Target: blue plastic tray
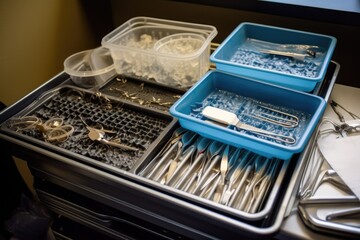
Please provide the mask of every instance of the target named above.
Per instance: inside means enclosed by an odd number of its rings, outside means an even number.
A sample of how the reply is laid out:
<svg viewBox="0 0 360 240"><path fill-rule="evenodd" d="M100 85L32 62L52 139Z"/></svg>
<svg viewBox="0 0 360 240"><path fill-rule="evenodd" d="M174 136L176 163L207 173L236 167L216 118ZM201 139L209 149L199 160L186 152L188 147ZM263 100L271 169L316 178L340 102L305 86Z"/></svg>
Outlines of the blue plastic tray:
<svg viewBox="0 0 360 240"><path fill-rule="evenodd" d="M274 157L285 160L290 159L293 154L303 150L323 113L326 106L325 100L317 96L262 82L219 71L210 71L180 98L170 109L170 113L179 119L181 126L185 128L196 132L205 137L238 147L242 147L266 157ZM220 90L228 92L247 98L255 99L264 103L270 104L296 110L300 112L305 112L309 117L306 125L302 126L302 133L294 145L286 145L265 139L262 139L250 134L238 131L229 127L217 125L211 122L207 122L204 117L200 118L190 115L196 105L202 104L213 92Z"/></svg>
<svg viewBox="0 0 360 240"><path fill-rule="evenodd" d="M210 57L210 60L215 63L217 69L247 77L255 78L259 80L272 83L305 92L311 92L315 87L317 83L323 80L329 63L336 45L336 37L301 31L264 25L249 23L242 23L227 37L213 53ZM318 46L315 52L319 50L318 54L316 58L316 72L310 75L306 74L300 74L294 71L288 72L277 67L270 66L265 64L259 65L256 61L248 63L244 63L231 60L236 52L241 48L248 46L249 39L264 42L272 43L278 47L278 44L287 45ZM274 61L280 60L275 64L284 64L280 61L285 57L277 56ZM315 63L309 55L304 63ZM260 54L259 48L254 47L253 52ZM298 64L301 66L301 63L296 63L292 62L291 65ZM265 57L262 53L259 57Z"/></svg>

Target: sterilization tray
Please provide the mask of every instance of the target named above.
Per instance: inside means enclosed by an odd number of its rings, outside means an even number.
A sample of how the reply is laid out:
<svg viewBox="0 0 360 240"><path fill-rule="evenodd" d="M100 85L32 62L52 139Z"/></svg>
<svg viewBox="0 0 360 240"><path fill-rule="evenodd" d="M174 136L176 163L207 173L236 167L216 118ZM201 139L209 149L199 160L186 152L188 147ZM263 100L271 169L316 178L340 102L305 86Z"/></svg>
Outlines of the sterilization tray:
<svg viewBox="0 0 360 240"><path fill-rule="evenodd" d="M188 91L170 109L170 113L179 119L180 124L185 128L197 132L202 135L237 147L243 147L266 157L273 157L288 160L294 153L298 153L303 150L326 107L325 101L320 97L269 84L227 73L218 71L210 71L196 84ZM245 132L241 129L231 126L215 124L204 116L202 111L208 106L215 106L220 109L234 113L241 122L256 127L257 129L271 131L272 134L286 136L295 138L295 142L291 144L284 143L276 141L254 134L250 131ZM286 112L294 111L300 122L299 125L293 128L286 128L273 124L269 124L263 121L253 121L252 112L255 106L261 105ZM243 115L250 117L243 118ZM250 124L246 121L250 119Z"/></svg>
<svg viewBox="0 0 360 240"><path fill-rule="evenodd" d="M149 109L132 104L122 102L110 96L107 96L96 91L87 90L73 86L66 85L46 92L30 105L15 116L9 119L6 123L1 126L3 130L15 135L26 140L63 154L78 158L98 164L103 164L125 170L131 169L134 164L152 153L163 137L166 131L175 121L172 117L162 111L158 111ZM24 117L34 117L43 123L50 119L60 119L64 121L63 125L69 125L74 128L73 133L69 135L67 139L62 141L51 141L44 136L44 132L40 130L41 125L34 125L21 130L18 123L25 119ZM115 142L136 149L135 151L130 150L126 150L96 141L91 140L89 136L90 128L94 128L103 131L106 141Z"/></svg>
<svg viewBox="0 0 360 240"><path fill-rule="evenodd" d="M72 86L68 74L62 73L56 76L17 102L0 113L0 138L1 142L11 154L28 161L29 165L39 177L65 188L142 219L193 239L206 238L224 238L231 239L240 237L255 238L274 237L281 228L284 218L293 207L293 203L306 162L310 146L306 146L303 152L294 154L292 158L283 162L273 188L267 198L266 203L258 213L250 214L177 190L137 175L159 153L179 124L172 116L162 109L153 108L126 100L122 100L100 88L100 93L94 95L94 90L86 90ZM42 109L54 98L62 94L64 90L70 90L77 95L79 90L87 96L106 97L111 101L113 112L118 106L135 112L146 117L155 118L163 124L156 137L133 163L132 167L116 167L88 156L84 156L62 147L15 131L8 128L9 121L13 118L34 114ZM339 70L339 64L331 62L325 79L318 85L312 93L321 97L327 101L330 95ZM112 121L104 119L102 125L110 130L121 131L116 120ZM84 120L88 125L97 120L88 121L84 116ZM95 114L89 112L88 117L96 118ZM100 105L106 107L107 100ZM77 111L74 115L83 115ZM84 141L88 141L84 132ZM96 141L89 144L98 145ZM79 132L85 131L87 127L81 126L85 128ZM174 95L172 91L169 96ZM75 103L80 104L80 100Z"/></svg>

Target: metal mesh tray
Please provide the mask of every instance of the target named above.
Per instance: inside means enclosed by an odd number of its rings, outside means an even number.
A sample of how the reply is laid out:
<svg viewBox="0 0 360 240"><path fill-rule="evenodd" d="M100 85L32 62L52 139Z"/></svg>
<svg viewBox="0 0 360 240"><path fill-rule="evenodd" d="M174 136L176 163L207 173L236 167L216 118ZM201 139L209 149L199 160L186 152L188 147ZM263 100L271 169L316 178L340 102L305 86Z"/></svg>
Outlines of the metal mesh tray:
<svg viewBox="0 0 360 240"><path fill-rule="evenodd" d="M143 106L167 112L168 110L174 103L177 100L185 93L185 89L176 88L168 86L167 85L148 80L141 80L123 76L118 76L109 82L99 90L102 93L115 97L124 101Z"/></svg>
<svg viewBox="0 0 360 240"><path fill-rule="evenodd" d="M63 86L45 93L41 97L15 116L11 118L2 125L2 130L15 134L27 140L65 154L73 155L79 158L103 163L107 166L112 166L124 170L130 170L137 161L142 161L153 149L160 141L173 120L171 116L162 112L122 102L116 99L97 92L71 86ZM57 127L69 126L74 127L70 134L63 138L59 137L62 133L55 133L49 137L49 132L44 129L48 120L55 120L52 124L60 124L59 122L64 121ZM103 135L100 141L92 140L89 136L91 129L99 130Z"/></svg>

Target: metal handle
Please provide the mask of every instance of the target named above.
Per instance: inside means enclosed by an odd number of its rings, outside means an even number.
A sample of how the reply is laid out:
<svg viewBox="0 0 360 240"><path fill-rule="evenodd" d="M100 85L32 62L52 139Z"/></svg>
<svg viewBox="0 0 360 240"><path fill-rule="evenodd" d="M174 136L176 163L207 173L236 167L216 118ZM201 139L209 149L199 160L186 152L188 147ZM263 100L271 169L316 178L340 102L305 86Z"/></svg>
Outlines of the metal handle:
<svg viewBox="0 0 360 240"><path fill-rule="evenodd" d="M292 137L274 133L246 124L240 122L235 126L237 127L247 131L250 131L262 136L276 140L282 142L290 144L294 144L296 143L296 139Z"/></svg>
<svg viewBox="0 0 360 240"><path fill-rule="evenodd" d="M109 141L105 139L101 139L100 142L104 143L104 144L119 148L126 150L135 151L137 151L140 150L134 147L128 146L123 144L110 141Z"/></svg>
<svg viewBox="0 0 360 240"><path fill-rule="evenodd" d="M294 58L295 60L304 61L306 56L308 55L304 54L290 52L286 52L273 50L261 50L260 52L265 54L269 54L281 56L290 57Z"/></svg>

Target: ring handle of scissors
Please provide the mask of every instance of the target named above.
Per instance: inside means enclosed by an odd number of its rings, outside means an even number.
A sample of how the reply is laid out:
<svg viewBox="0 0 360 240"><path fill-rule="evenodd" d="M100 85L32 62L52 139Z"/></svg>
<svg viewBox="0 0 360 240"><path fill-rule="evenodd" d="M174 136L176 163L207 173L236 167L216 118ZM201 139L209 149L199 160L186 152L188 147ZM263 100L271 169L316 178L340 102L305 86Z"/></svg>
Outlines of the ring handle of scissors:
<svg viewBox="0 0 360 240"><path fill-rule="evenodd" d="M65 125L55 128L51 129L47 132L46 133L46 140L50 142L57 141L61 142L66 141L69 137L74 131L74 127L70 125Z"/></svg>
<svg viewBox="0 0 360 240"><path fill-rule="evenodd" d="M43 125L45 129L54 129L59 127L63 125L64 121L62 118L50 118L50 119L46 121Z"/></svg>
<svg viewBox="0 0 360 240"><path fill-rule="evenodd" d="M33 116L23 116L25 117L13 118L10 124L11 127L16 127L17 130L25 130L30 129L42 124L41 119L37 117Z"/></svg>

